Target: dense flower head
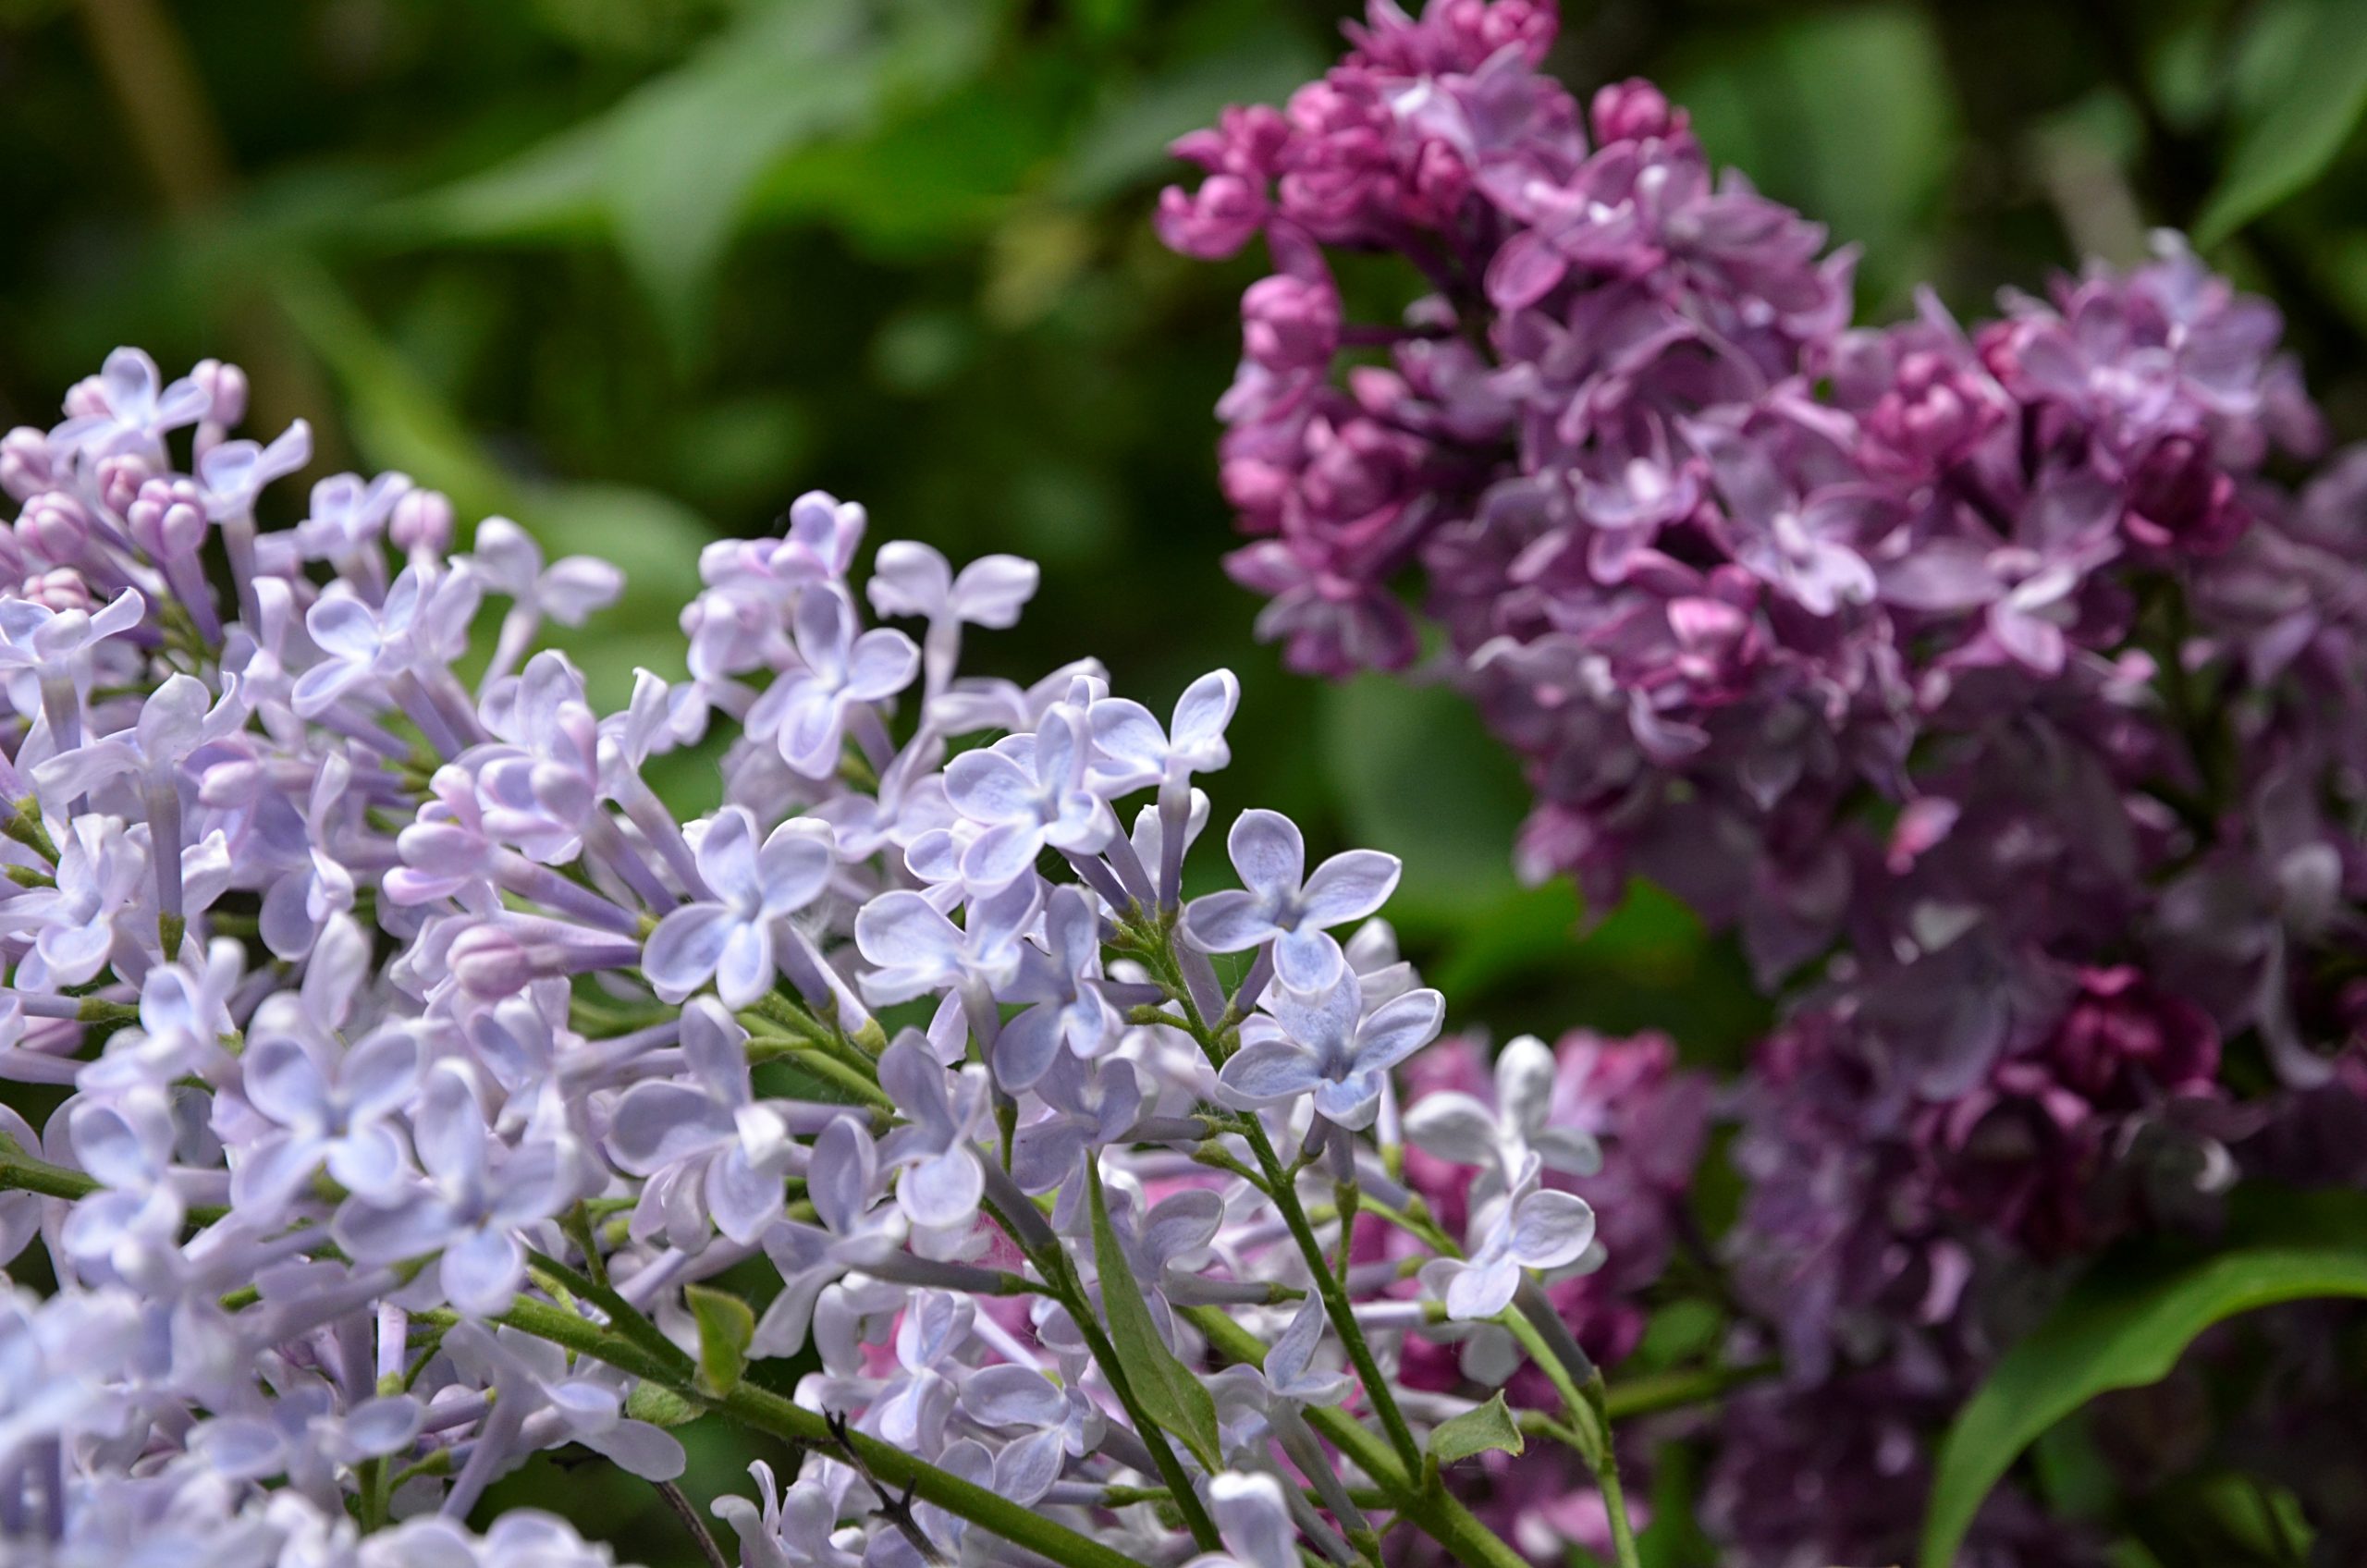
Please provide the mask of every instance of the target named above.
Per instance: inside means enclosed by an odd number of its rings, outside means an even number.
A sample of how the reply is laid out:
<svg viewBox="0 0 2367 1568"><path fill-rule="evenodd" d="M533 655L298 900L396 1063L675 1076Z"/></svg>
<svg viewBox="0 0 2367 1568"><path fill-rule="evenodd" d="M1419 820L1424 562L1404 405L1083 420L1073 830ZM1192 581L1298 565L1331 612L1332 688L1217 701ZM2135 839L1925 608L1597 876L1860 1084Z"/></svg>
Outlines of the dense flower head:
<svg viewBox="0 0 2367 1568"><path fill-rule="evenodd" d="M1743 1213L1723 1249L1734 1287L1797 1392L1761 1395L1722 1441L1771 1449L1721 1461L1728 1487L1824 1485L1800 1469L1866 1463L1847 1443L1770 1435L1834 1404L1840 1379L1913 1378L1878 1449L1918 1476L1934 1427L2010 1336L1991 1305L2044 1297L2070 1265L2132 1231L2203 1227L2238 1170L2356 1182L2336 1147L2356 1121L2358 998L2344 988L2367 877L2359 842L2367 455L2347 454L2295 486L2325 439L2273 306L2215 276L2173 234L2134 268L2088 267L1967 324L1927 290L1903 323L1854 325L1850 250L1708 158L1683 112L1646 81L1609 84L1585 106L1543 69L1545 6L1376 6L1338 65L1279 112L1239 108L1175 148L1210 174L1162 202L1162 234L1187 254L1229 256L1262 236L1271 268L1243 297L1244 358L1220 402L1220 480L1248 541L1227 559L1287 665L1316 676L1396 669L1459 687L1526 764L1537 801L1514 852L1528 876L1569 876L1603 909L1640 876L1732 929L1785 1019L1734 1092ZM1761 1529L1739 1503L1720 1517L1742 1561L1880 1560L1912 1550L1913 1511L1778 1510ZM1401 258L1405 300L1395 321L1349 320L1330 262L1353 250Z"/></svg>
<svg viewBox="0 0 2367 1568"><path fill-rule="evenodd" d="M0 717L0 1078L67 1092L43 1129L0 1110L0 1266L40 1244L56 1290L0 1289L0 1535L38 1568L183 1560L252 1568L590 1568L609 1559L557 1521L518 1513L464 1530L491 1484L536 1452L571 1444L661 1484L687 1463L670 1425L720 1406L798 1445L800 1468L720 1507L748 1567L1021 1561L1113 1539L1149 1561L1282 1564L1375 1529L1348 1489L1420 1474L1420 1438L1492 1391L1467 1382L1400 1409L1396 1369L1422 1349L1541 1313L1588 1375L1547 1292L1602 1261L1588 1199L1516 1159L1484 1212L1427 1235L1427 1272L1371 1253L1384 1214L1418 1230L1395 1078L1445 1018L1374 916L1398 881L1394 856L1355 849L1316 861L1290 819L1254 808L1225 819L1237 887L1182 896L1241 692L1222 669L1147 707L1084 659L1027 686L962 670L967 636L1012 624L1038 581L1015 557L953 567L926 544L889 542L864 582L865 509L816 492L791 508L785 536L714 545L682 619L687 679L644 670L616 709L539 632L595 616L623 586L606 562L559 557L506 519L460 529L448 501L400 475L321 479L292 529L263 527L257 494L304 463L302 436L238 441L238 378L219 365L171 385L129 349L70 395L63 424L9 435ZM686 820L649 782L650 760L706 739L721 750L722 800ZM1589 1094L1589 1065L1522 1060L1538 1103ZM808 1356L801 1382L728 1403L746 1361ZM779 1275L760 1312L715 1284L743 1265ZM1438 47L1476 47L1493 23L1449 10ZM1177 1411L1182 1384L1210 1389L1205 1424Z"/></svg>

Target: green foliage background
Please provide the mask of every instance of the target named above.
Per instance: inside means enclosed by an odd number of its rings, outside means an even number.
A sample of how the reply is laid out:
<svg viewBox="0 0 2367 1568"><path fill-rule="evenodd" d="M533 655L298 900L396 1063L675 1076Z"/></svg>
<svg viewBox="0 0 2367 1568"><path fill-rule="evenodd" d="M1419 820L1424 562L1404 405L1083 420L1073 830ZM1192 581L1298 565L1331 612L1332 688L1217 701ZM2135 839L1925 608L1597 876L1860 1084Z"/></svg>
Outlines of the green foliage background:
<svg viewBox="0 0 2367 1568"><path fill-rule="evenodd" d="M619 696L635 664L680 670L675 617L706 538L767 531L793 494L818 485L870 505L875 538L919 536L955 557L1007 548L1042 560L1046 587L1020 631L983 641L976 656L1021 678L1089 651L1154 705L1203 668L1228 663L1246 688L1224 809L1257 801L1407 857L1399 925L1465 1023L1519 1030L1667 1028L1695 1061L1732 1062L1766 1017L1729 949L1647 892L1576 940L1581 913L1567 888L1518 888L1504 855L1526 790L1453 699L1372 680L1328 690L1285 676L1248 633L1255 603L1221 577L1229 519L1213 483L1211 408L1237 352L1233 305L1257 260L1208 268L1164 253L1147 223L1168 140L1237 99L1278 100L1335 51L1336 5L1294 0L0 0L0 425L51 423L60 391L121 341L146 345L173 374L209 354L250 368L259 425L312 419L325 472L396 466L452 493L466 515L515 515L556 551L607 554L632 573L627 599L572 644L599 688ZM2217 262L2279 299L2338 433L2367 432L2366 6L2356 0L1890 0L1812 6L1737 0L1575 0L1555 65L1576 88L1644 72L1688 105L1712 153L1863 246L1860 300L1870 320L1899 314L1920 280L1965 312L2086 252L2131 261L2156 223L2197 228ZM495 1499L560 1507L652 1565L686 1561L683 1538L642 1488L543 1461ZM739 1439L693 1427L694 1496L741 1484ZM686 806L713 788L695 757L671 781Z"/></svg>

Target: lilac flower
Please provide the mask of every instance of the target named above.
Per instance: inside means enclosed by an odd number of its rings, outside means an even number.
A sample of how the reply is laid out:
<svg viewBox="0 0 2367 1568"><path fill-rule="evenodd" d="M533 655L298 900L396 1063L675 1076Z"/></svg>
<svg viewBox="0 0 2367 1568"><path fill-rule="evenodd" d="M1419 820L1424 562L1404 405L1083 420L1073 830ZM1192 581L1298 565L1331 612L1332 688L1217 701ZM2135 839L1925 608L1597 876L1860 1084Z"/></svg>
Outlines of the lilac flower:
<svg viewBox="0 0 2367 1568"><path fill-rule="evenodd" d="M368 1196L389 1194L405 1174L406 1150L390 1120L409 1099L420 1077L419 1043L405 1029L380 1029L349 1050L295 1035L269 1035L255 1039L241 1059L241 1090L246 1102L280 1131L255 1142L232 1175L232 1203L264 1216L280 1214L314 1172L324 1169L345 1190Z"/></svg>
<svg viewBox="0 0 2367 1568"><path fill-rule="evenodd" d="M1575 1175L1590 1175L1601 1168L1601 1151L1585 1129L1548 1124L1554 1109L1556 1069L1552 1052L1534 1036L1523 1035L1506 1044L1495 1063L1495 1107L1492 1111L1471 1096L1452 1089L1431 1093L1415 1103L1404 1117L1406 1139L1432 1155L1465 1165L1485 1167L1501 1186L1515 1182L1533 1154L1545 1169Z"/></svg>
<svg viewBox="0 0 2367 1568"><path fill-rule="evenodd" d="M71 832L62 845L53 887L31 888L0 904L0 930L36 933L16 971L16 985L25 990L58 989L88 982L105 965L117 938L117 921L135 907L148 863L142 840L127 833L120 819L87 814L72 818Z"/></svg>
<svg viewBox="0 0 2367 1568"><path fill-rule="evenodd" d="M727 1006L748 1008L772 986L775 976L773 924L804 908L823 892L834 863L831 831L822 824L796 819L781 824L758 845L754 820L745 808L727 805L710 821L696 846L697 869L715 897L684 904L666 914L649 937L643 965L654 987L668 1000L679 1000L713 977Z"/></svg>
<svg viewBox="0 0 2367 1568"><path fill-rule="evenodd" d="M781 757L795 771L808 778L823 778L837 769L850 709L889 698L909 685L919 665L919 653L908 637L889 628L858 632L852 609L835 589L819 586L799 595L794 622L796 648L803 669L780 679L748 713L751 734L776 737Z"/></svg>
<svg viewBox="0 0 2367 1568"><path fill-rule="evenodd" d="M340 1244L360 1261L391 1263L440 1253L438 1275L445 1298L470 1317L492 1317L509 1306L523 1273L524 1256L515 1231L553 1215L570 1195L564 1151L553 1142L530 1141L497 1160L475 1091L462 1070L448 1062L429 1072L411 1136L427 1181L385 1193L355 1195L340 1205L333 1227Z"/></svg>
<svg viewBox="0 0 2367 1568"><path fill-rule="evenodd" d="M309 514L294 530L295 545L306 559L342 561L357 558L377 543L397 503L414 487L407 475L389 472L365 483L357 473L339 474L317 482L312 489Z"/></svg>
<svg viewBox="0 0 2367 1568"><path fill-rule="evenodd" d="M806 1186L819 1226L809 1226L791 1220L769 1229L764 1243L782 1280L782 1288L758 1322L754 1343L759 1354L789 1356L803 1347L819 1292L849 1272L879 1267L902 1249L909 1227L901 1203L884 1205L878 1152L869 1133L855 1121L840 1117L814 1138Z"/></svg>
<svg viewBox="0 0 2367 1568"><path fill-rule="evenodd" d="M1045 847L1088 854L1104 847L1117 829L1106 800L1085 782L1091 752L1082 716L1062 704L1046 713L1034 734L1010 736L991 748L962 753L946 769L945 794L957 812L987 827L961 854L961 874L975 888L1001 888L1025 874Z"/></svg>
<svg viewBox="0 0 2367 1568"><path fill-rule="evenodd" d="M943 555L925 544L894 540L880 546L865 593L879 615L918 617L928 622L924 652L928 692L938 693L950 682L960 648L960 630L964 623L1000 630L1013 625L1040 582L1036 563L1008 555L990 555L973 560L955 575Z"/></svg>
<svg viewBox="0 0 2367 1568"><path fill-rule="evenodd" d="M187 1208L173 1179L171 1163L178 1134L169 1100L160 1087L143 1086L101 1100L80 1100L71 1107L67 1125L76 1159L104 1189L77 1202L59 1235L66 1253L80 1260L106 1263L117 1275L136 1280L148 1258L171 1246Z"/></svg>
<svg viewBox="0 0 2367 1568"><path fill-rule="evenodd" d="M1341 1126L1359 1130L1371 1124L1388 1072L1436 1035L1443 1014L1443 998L1435 990L1418 989L1394 998L1365 1016L1356 980L1343 973L1330 987L1304 1000L1287 992L1266 998L1261 1013L1244 1025L1242 1046L1219 1072L1220 1090L1230 1102L1245 1107L1271 1105L1311 1094L1318 1112Z"/></svg>
<svg viewBox="0 0 2367 1568"><path fill-rule="evenodd" d="M698 1195L701 1208L727 1238L742 1243L757 1242L781 1212L793 1148L788 1125L778 1111L754 1099L745 1051L747 1033L713 1003L701 998L684 1007L681 1028L682 1049L694 1083L653 1078L634 1084L620 1097L613 1110L607 1142L620 1170L644 1177L671 1176L672 1182L653 1181L644 1191L644 1204L662 1204L673 1184L688 1184Z"/></svg>
<svg viewBox="0 0 2367 1568"><path fill-rule="evenodd" d="M1245 887L1196 899L1184 912L1183 932L1193 944L1209 952L1228 954L1272 942L1275 974L1289 990L1310 995L1331 991L1344 969L1342 954L1328 927L1365 918L1377 911L1395 887L1402 866L1395 857L1370 851L1353 851L1335 855L1306 876L1304 839L1295 825L1279 813L1252 809L1237 818L1228 839L1228 851Z"/></svg>
<svg viewBox="0 0 2367 1568"><path fill-rule="evenodd" d="M1511 1305L1524 1269L1547 1270L1578 1262L1594 1239L1595 1222L1592 1209L1576 1194L1537 1185L1538 1166L1533 1162L1508 1177L1506 1189L1480 1209L1472 1225L1474 1240L1465 1258L1438 1257L1421 1267L1424 1288L1444 1302L1449 1317L1461 1322L1494 1318Z"/></svg>
<svg viewBox="0 0 2367 1568"><path fill-rule="evenodd" d="M506 1328L489 1332L479 1325L463 1323L451 1329L445 1341L457 1362L495 1382L514 1414L529 1403L551 1413L563 1439L579 1442L607 1458L632 1475L666 1482L681 1476L687 1460L681 1442L656 1425L625 1415L620 1376L583 1357L571 1364L559 1345Z"/></svg>
<svg viewBox="0 0 2367 1568"><path fill-rule="evenodd" d="M915 1226L946 1230L971 1222L984 1192L984 1178L975 1144L987 1113L987 1086L983 1071L973 1067L950 1075L921 1039L908 1031L884 1051L878 1061L879 1084L907 1122L890 1133L879 1151L887 1166L898 1169L897 1204Z"/></svg>
<svg viewBox="0 0 2367 1568"><path fill-rule="evenodd" d="M1063 1049L1083 1060L1098 1057L1115 1037L1123 1022L1105 993L1101 983L1099 916L1092 900L1077 888L1062 888L1051 893L1043 916L1044 949L1023 949L1017 977L999 993L1001 1000L1035 1004L1004 1023L995 1044L993 1064L998 1083L1009 1092L1024 1091L1041 1079Z"/></svg>
<svg viewBox="0 0 2367 1568"><path fill-rule="evenodd" d="M1024 1504L1033 1504L1052 1488L1068 1461L1084 1457L1099 1443L1104 1424L1099 1407L1074 1385L1063 1387L1030 1368L1009 1364L981 1368L962 1386L961 1403L964 1413L983 1426L1003 1429L1024 1427L1023 1434L1007 1441L995 1456L994 1489Z"/></svg>
<svg viewBox="0 0 2367 1568"><path fill-rule="evenodd" d="M831 1491L810 1479L794 1482L782 1492L776 1487L771 1467L760 1460L750 1466L760 1504L734 1496L718 1497L713 1505L715 1513L731 1525L740 1542L742 1568L861 1568L863 1558L837 1541L840 1507Z"/></svg>
<svg viewBox="0 0 2367 1568"><path fill-rule="evenodd" d="M1300 1562L1296 1530L1292 1522L1281 1484L1271 1475L1227 1472L1212 1476L1208 1484L1208 1503L1226 1550L1220 1553L1203 1553L1190 1560L1185 1568L1292 1568Z"/></svg>
<svg viewBox="0 0 2367 1568"><path fill-rule="evenodd" d="M1024 937L1035 923L1041 890L1024 878L969 904L964 926L957 926L922 893L895 888L868 901L856 916L854 937L864 958L877 967L860 977L864 995L875 1006L887 1006L971 979L992 989L1008 985L1023 962Z"/></svg>
<svg viewBox="0 0 2367 1568"><path fill-rule="evenodd" d="M1091 769L1097 787L1113 795L1148 783L1183 783L1194 775L1221 770L1231 761L1224 733L1239 704L1239 682L1230 670L1216 670L1195 680L1178 699L1169 726L1163 729L1147 708L1128 698L1115 698L1093 704L1087 714L1097 754Z"/></svg>
<svg viewBox="0 0 2367 1568"><path fill-rule="evenodd" d="M456 572L435 573L412 566L398 576L383 605L374 607L350 592L325 594L306 614L306 630L325 657L299 677L289 695L298 715L313 718L366 681L392 680L426 664L448 665L465 646L466 625L476 608L482 587L471 575Z"/></svg>
<svg viewBox="0 0 2367 1568"><path fill-rule="evenodd" d="M223 441L199 455L195 473L205 494L208 515L216 521L239 519L251 513L256 497L270 483L300 471L312 459L311 429L300 419L267 445L243 439Z"/></svg>
<svg viewBox="0 0 2367 1568"><path fill-rule="evenodd" d="M1066 1054L1055 1059L1035 1089L1052 1114L1019 1129L1013 1138L1010 1174L1024 1193L1038 1194L1063 1189L1064 1201L1073 1200L1073 1187L1063 1188L1076 1175L1081 1160L1121 1137L1135 1124L1142 1109L1142 1093L1133 1064L1119 1059L1088 1062Z"/></svg>
<svg viewBox="0 0 2367 1568"><path fill-rule="evenodd" d="M165 435L209 417L213 395L194 377L183 377L165 385L153 359L136 348L117 348L109 354L100 374L79 383L67 398L67 419L47 433L53 460L72 459L79 453L97 459L127 451L146 454L161 452Z"/></svg>

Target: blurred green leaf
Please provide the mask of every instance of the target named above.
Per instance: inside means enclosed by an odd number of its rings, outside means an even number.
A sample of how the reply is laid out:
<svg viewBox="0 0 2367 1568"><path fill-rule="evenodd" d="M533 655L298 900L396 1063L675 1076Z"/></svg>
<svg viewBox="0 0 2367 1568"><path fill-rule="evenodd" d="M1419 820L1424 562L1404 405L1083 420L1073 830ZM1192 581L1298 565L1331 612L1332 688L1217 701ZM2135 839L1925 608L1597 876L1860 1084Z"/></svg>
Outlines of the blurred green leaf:
<svg viewBox="0 0 2367 1568"><path fill-rule="evenodd" d="M763 6L682 67L650 83L619 108L611 124L605 178L618 247L679 338L686 339L703 324L706 288L754 180L781 153L817 135L853 124L875 108L878 86L878 44L866 27L862 6L841 0Z"/></svg>
<svg viewBox="0 0 2367 1568"><path fill-rule="evenodd" d="M626 574L621 601L580 629L551 627L549 641L577 658L595 703L621 707L637 665L669 675L681 673L684 651L674 618L699 588L696 554L712 531L696 514L653 492L619 485L533 484L511 475L492 459L325 276L290 267L274 288L280 304L334 375L345 398L348 426L362 456L374 466L405 472L422 484L447 492L464 521L506 514L530 530L549 555L595 554L616 562Z"/></svg>
<svg viewBox="0 0 2367 1568"><path fill-rule="evenodd" d="M1762 31L1713 32L1711 41L1682 52L1667 74L1670 95L1687 108L1708 152L1718 164L1737 165L1760 188L1829 226L1835 241L1861 243L1878 288L1895 288L1917 264L1916 241L1948 182L1959 141L1957 112L1941 46L1923 7L1876 4L1818 11Z"/></svg>
<svg viewBox="0 0 2367 1568"><path fill-rule="evenodd" d="M1053 183L1054 194L1072 202L1101 201L1168 166L1167 144L1187 131L1214 123L1222 108L1234 104L1282 102L1303 82L1319 74L1328 62L1305 34L1275 24L1248 32L1220 53L1175 65L1159 73L1104 91L1098 108L1075 138L1074 149Z"/></svg>
<svg viewBox="0 0 2367 1568"><path fill-rule="evenodd" d="M2108 1262L2078 1285L2041 1327L2009 1350L1955 1422L1941 1450L1919 1556L1923 1568L1946 1568L1989 1491L2033 1439L2101 1392L2153 1383L2168 1374L2189 1344L2208 1328L2237 1315L2282 1302L2322 1297L2367 1297L2367 1225L2354 1194L2332 1194L2349 1201L2279 1205L2274 1243L2238 1247L2201 1258L2116 1267Z"/></svg>
<svg viewBox="0 0 2367 1568"><path fill-rule="evenodd" d="M2306 23L2275 19L2264 25L2290 27L2297 32L2288 69L2278 73L2272 91L2258 97L2238 122L2226 169L2194 227L2198 242L2210 246L2226 238L2314 182L2349 141L2367 106L2367 6L2355 0L2296 0L2276 11L2302 13Z"/></svg>
<svg viewBox="0 0 2367 1568"><path fill-rule="evenodd" d="M859 135L890 106L938 95L975 71L992 42L1003 6L956 0L774 0L750 7L741 21L675 68L646 81L610 109L486 171L380 211L370 227L415 239L517 240L571 236L605 222L620 253L681 347L690 345L706 324L712 278L761 178L786 156L824 138Z"/></svg>
<svg viewBox="0 0 2367 1568"><path fill-rule="evenodd" d="M1511 846L1529 800L1517 766L1487 731L1470 704L1449 689L1369 675L1326 691L1320 711L1324 757L1351 836L1359 843L1385 847L1404 860L1404 878L1390 906L1391 918L1417 926L1453 926L1493 911L1522 892L1511 868Z"/></svg>

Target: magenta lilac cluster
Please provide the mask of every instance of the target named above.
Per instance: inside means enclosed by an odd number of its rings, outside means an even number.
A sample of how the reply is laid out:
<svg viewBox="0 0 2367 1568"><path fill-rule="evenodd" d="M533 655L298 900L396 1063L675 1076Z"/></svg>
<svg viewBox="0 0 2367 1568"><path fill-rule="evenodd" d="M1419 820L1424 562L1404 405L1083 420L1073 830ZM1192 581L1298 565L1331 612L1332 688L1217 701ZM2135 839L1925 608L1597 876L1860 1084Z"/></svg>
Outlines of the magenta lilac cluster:
<svg viewBox="0 0 2367 1568"><path fill-rule="evenodd" d="M2288 483L2324 439L2273 308L2210 273L2172 236L2134 271L2091 268L1968 328L1928 295L1902 325L1854 328L1850 251L1733 172L1714 173L1684 113L1641 80L1605 86L1585 108L1541 67L1556 18L1540 0L1435 0L1416 18L1377 0L1340 64L1278 109L1238 109L1174 149L1207 173L1160 202L1161 235L1187 254L1222 258L1262 236L1274 268L1243 297L1244 360L1222 402L1221 484L1251 541L1228 558L1293 668L1332 678L1373 668L1454 683L1527 763L1537 801L1515 851L1530 876L1571 875L1600 908L1640 875L1732 928L1790 1016L1739 1090L1748 1200L1729 1248L1737 1288L1797 1390L1752 1395L1718 1476L1734 1547L1752 1561L1888 1560L1911 1547L1924 1442L2007 1331L1993 1311L2128 1229L2189 1222L2245 1168L2328 1177L2279 1127L2339 1119L2356 1096L2357 966L2367 690L2367 457ZM1828 1434L1792 1452L1854 1470L1876 1450L1890 1507L1755 1508L1749 1488L1800 1470L1755 1455L1787 1398L1802 1421L1858 1420L1862 1441ZM1348 321L1330 258L1375 251L1402 259L1405 288L1394 319ZM1864 1375L1895 1396L1832 1399L1830 1380Z"/></svg>
<svg viewBox="0 0 2367 1568"><path fill-rule="evenodd" d="M619 570L486 518L463 545L449 500L395 473L264 492L309 461L302 424L264 445L238 436L244 380L212 361L176 382L127 349L68 394L64 422L0 441L0 478L19 511L1 533L0 1079L62 1097L41 1129L0 1106L0 1266L39 1247L47 1259L0 1280L0 1559L30 1568L595 1568L611 1558L556 1518L487 1514L491 1484L537 1452L568 1447L666 1489L686 1465L676 1425L720 1415L786 1441L796 1466L718 1504L744 1568L1159 1563L1245 1568L1377 1561L1383 1534L1494 1568L1522 1561L1461 1500L1521 1437L1490 1397L1510 1381L1599 1478L1614 1477L1595 1368L1556 1306L1606 1261L1588 1199L1562 1178L1601 1158L1551 1106L1597 1103L1603 1065L1585 1050L1533 1059L1502 1116L1442 1093L1403 1103L1394 1072L1433 1042L1446 1012L1376 919L1400 867L1374 850L1314 857L1289 817L1248 809L1213 831L1239 885L1183 898L1240 692L1219 669L1154 711L1084 657L1028 685L963 670L965 643L1014 621L1038 584L1032 563L994 555L962 567L909 540L865 551L864 508L815 492L791 508L784 535L713 544L682 619L687 679L641 672L627 702L604 707L542 631L592 617L621 590ZM651 759L705 741L721 758L721 801L685 816L650 784ZM1433 1344L1486 1341L1451 1380L1416 1376ZM1481 1184L1431 1208L1458 1169Z"/></svg>

